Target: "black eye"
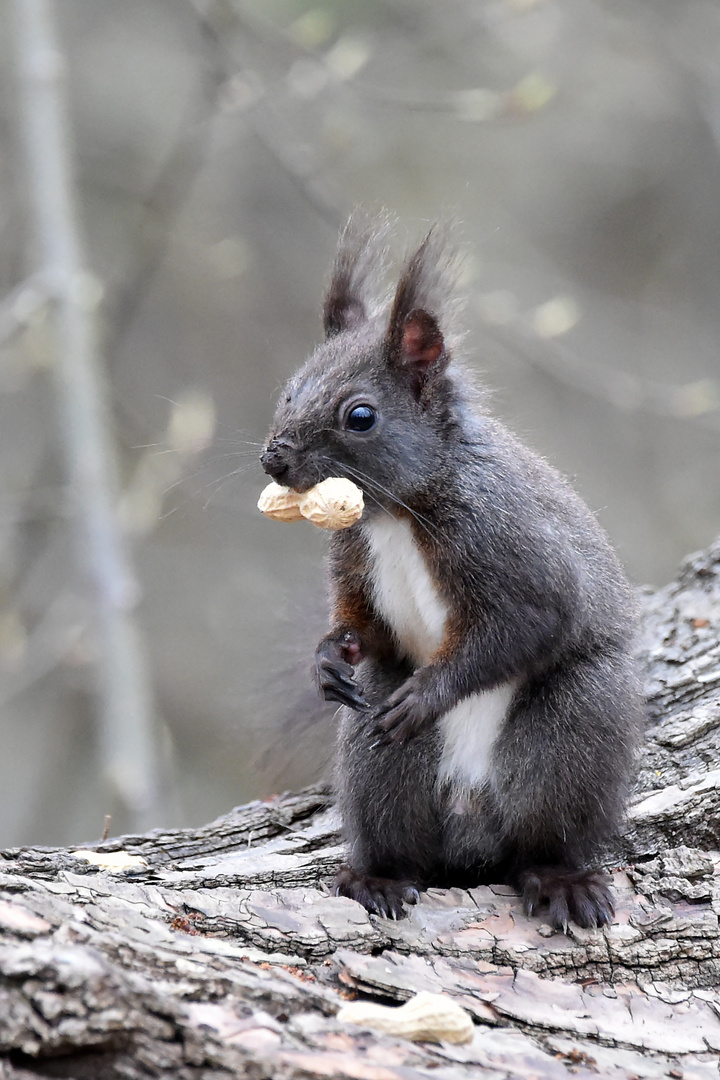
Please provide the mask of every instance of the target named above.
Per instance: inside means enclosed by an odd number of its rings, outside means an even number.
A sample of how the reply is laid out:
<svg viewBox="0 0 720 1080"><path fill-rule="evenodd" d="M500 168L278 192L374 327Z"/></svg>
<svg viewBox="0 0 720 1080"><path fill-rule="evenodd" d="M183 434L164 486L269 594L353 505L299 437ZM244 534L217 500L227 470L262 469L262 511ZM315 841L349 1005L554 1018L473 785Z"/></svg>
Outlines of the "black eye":
<svg viewBox="0 0 720 1080"><path fill-rule="evenodd" d="M369 430L376 424L377 415L374 409L368 405L358 405L353 408L346 417L345 425L348 430L359 432L364 432Z"/></svg>

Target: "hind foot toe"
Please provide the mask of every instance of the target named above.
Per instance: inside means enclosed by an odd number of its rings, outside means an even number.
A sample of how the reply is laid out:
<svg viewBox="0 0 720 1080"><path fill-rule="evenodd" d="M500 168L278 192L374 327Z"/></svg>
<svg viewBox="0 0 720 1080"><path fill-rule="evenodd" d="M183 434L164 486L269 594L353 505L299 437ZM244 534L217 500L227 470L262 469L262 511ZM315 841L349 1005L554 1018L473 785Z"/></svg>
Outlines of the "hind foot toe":
<svg viewBox="0 0 720 1080"><path fill-rule="evenodd" d="M547 905L549 920L555 928L566 930L570 920L584 928L600 927L611 922L614 914L614 904L608 876L600 871L573 871L563 867L541 867L528 870L519 876L525 913L532 916L540 906Z"/></svg>
<svg viewBox="0 0 720 1080"><path fill-rule="evenodd" d="M360 903L369 913L392 919L400 919L406 915L405 905L415 905L419 900L419 890L409 882L380 877L359 874L346 865L340 868L336 876L334 886L334 894L338 896L346 896Z"/></svg>

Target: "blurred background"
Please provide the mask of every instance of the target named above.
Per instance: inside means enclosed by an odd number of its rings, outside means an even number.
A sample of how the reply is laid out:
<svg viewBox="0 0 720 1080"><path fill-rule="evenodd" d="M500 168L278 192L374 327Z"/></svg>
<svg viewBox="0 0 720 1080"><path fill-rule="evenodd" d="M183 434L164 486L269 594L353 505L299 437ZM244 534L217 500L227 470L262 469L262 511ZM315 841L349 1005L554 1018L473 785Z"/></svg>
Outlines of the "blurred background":
<svg viewBox="0 0 720 1080"><path fill-rule="evenodd" d="M256 459L281 384L319 339L319 305L339 226L354 204L389 208L399 215L398 253L443 212L459 217L469 252L465 277L469 360L493 393L494 409L528 442L570 476L611 535L634 581L662 585L686 553L706 544L720 531L718 452L720 432L720 6L706 0L385 0L64 0L53 5L65 65L80 222L100 309L99 358L106 367L120 475L120 517L141 589L137 618L158 720L151 742L163 783L146 825L200 824L236 804L313 780L328 757L328 721L308 733L296 717L292 663L308 699L305 669L321 626L323 534L305 525L287 527L261 519L254 506L265 480ZM58 352L51 308L31 285L38 258L18 76L19 50L11 0L0 0L0 729L0 845L73 843L99 838L110 812L112 834L138 826L140 818L115 790L98 720L98 636L58 400Z"/></svg>

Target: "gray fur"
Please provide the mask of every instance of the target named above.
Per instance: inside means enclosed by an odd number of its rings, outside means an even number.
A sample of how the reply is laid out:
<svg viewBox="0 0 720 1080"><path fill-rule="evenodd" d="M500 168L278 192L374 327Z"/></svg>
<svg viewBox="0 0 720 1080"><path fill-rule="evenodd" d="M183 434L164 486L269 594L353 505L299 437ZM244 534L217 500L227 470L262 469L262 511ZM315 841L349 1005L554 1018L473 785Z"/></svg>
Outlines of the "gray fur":
<svg viewBox="0 0 720 1080"><path fill-rule="evenodd" d="M488 414L453 355L456 258L435 229L405 264L389 314L374 314L367 298L374 243L385 246L384 225L378 237L346 228L324 308L328 337L290 382L280 402L263 460L268 472L300 491L331 475L347 476L365 490L367 520L380 513L407 517L440 596L448 607L447 648L416 671L372 604L372 566L362 523L332 537L329 562L337 609L359 611L354 622L337 617L318 649L318 679L327 696L353 704L341 716L337 783L351 863L339 878L339 888L373 910L398 914L407 882L421 885L505 878L523 887L528 910L545 901L557 926L572 917L584 925L606 922L613 910L610 895L591 865L619 827L631 777L642 712L631 655L634 620L634 597L603 530L564 479ZM469 695L496 687L514 678L520 685L493 748L491 775L479 790L463 791L437 781L440 744L436 720ZM363 433L346 430L343 421L354 401L371 405L379 416L374 429Z"/></svg>

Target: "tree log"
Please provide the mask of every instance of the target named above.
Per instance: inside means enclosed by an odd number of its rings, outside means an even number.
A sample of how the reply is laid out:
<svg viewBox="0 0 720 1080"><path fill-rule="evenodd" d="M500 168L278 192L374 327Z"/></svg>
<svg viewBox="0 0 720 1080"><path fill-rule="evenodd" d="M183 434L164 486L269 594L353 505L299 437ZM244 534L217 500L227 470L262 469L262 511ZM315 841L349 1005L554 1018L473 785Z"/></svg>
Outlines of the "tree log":
<svg viewBox="0 0 720 1080"><path fill-rule="evenodd" d="M620 850L615 853L616 918L605 929L554 931L539 917L524 917L516 894L504 885L429 891L400 923L370 916L354 901L330 896L328 884L343 852L330 792L320 787L238 808L201 829L160 831L118 838L76 853L66 849L24 848L2 852L0 884L0 1079L45 1076L108 1078L274 1078L351 1077L360 1080L408 1080L415 1077L566 1077L568 1070L580 1075L717 1077L720 1052L720 618L720 542L688 560L672 585L645 597L640 658L646 678L650 713L637 784ZM360 995L387 1003L401 1003L423 989L453 997L476 1021L470 1044L411 1042L339 1022L335 1015L346 999Z"/></svg>

